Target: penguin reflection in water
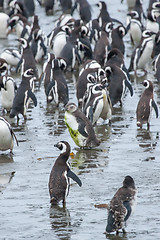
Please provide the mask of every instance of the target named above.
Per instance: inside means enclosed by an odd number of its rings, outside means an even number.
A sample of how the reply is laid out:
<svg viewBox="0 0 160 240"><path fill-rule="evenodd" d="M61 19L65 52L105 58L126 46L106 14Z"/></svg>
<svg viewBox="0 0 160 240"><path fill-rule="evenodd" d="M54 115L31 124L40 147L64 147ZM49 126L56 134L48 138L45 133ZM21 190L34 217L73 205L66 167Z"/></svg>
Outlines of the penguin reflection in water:
<svg viewBox="0 0 160 240"><path fill-rule="evenodd" d="M70 178L71 178L80 186L82 186L82 182L81 181L77 175L71 171L68 161L70 154L70 146L68 142L64 141L60 141L55 145L61 152L59 156L56 160L54 165L51 171L49 181L49 187L50 199L51 205L56 205L61 201L63 201L63 206L65 206L66 201L66 197L68 196L70 185Z"/></svg>
<svg viewBox="0 0 160 240"><path fill-rule="evenodd" d="M85 115L85 114L80 111L76 105L77 104L71 103L67 103L67 104L65 107L65 122L70 134L76 145L80 147L81 148L90 148L98 146L100 143L95 134L95 132L91 122L90 121Z"/></svg>
<svg viewBox="0 0 160 240"><path fill-rule="evenodd" d="M147 127L149 130L151 115L152 111L152 107L154 108L156 115L157 119L158 117L158 109L157 105L154 100L153 91L153 84L152 82L148 80L144 80L143 84L145 87L146 88L143 93L138 103L136 112L137 118L137 126L141 128L142 128L142 125L147 123Z"/></svg>
<svg viewBox="0 0 160 240"><path fill-rule="evenodd" d="M125 227L127 223L127 221L133 212L134 208L136 204L136 192L137 192L133 178L130 176L126 176L123 182L123 186L120 188L118 190L115 194L110 203L108 209L108 217L106 229L106 235L107 233L116 232L118 235L120 228L125 234Z"/></svg>

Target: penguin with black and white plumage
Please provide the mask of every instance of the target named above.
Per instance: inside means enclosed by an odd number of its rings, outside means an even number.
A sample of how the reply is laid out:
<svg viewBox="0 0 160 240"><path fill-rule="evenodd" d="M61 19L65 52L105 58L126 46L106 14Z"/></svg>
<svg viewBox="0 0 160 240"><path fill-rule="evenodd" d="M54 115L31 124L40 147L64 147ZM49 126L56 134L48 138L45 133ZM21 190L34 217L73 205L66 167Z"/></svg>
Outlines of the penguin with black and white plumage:
<svg viewBox="0 0 160 240"><path fill-rule="evenodd" d="M83 72L85 69L89 68L93 69L94 68L98 68L96 69L101 68L101 66L97 61L92 59L89 59L87 60L83 63L79 72L79 78L80 76Z"/></svg>
<svg viewBox="0 0 160 240"><path fill-rule="evenodd" d="M16 34L18 38L23 38L28 39L30 36L31 28L30 24L27 19L28 18L26 18L20 14L16 14L11 17L10 18L8 22L8 34L12 33L13 29L17 30L16 31Z"/></svg>
<svg viewBox="0 0 160 240"><path fill-rule="evenodd" d="M94 20L90 20L86 25L86 26L89 30L89 32L88 37L91 43L91 45L92 43L94 47L96 43L100 36L100 31L101 33L102 29L99 25L98 19L92 19Z"/></svg>
<svg viewBox="0 0 160 240"><path fill-rule="evenodd" d="M103 83L97 83L90 85L87 89L85 94L83 98L82 106L82 110L83 112L91 122L94 126L101 117L104 120L108 120L109 123L111 123L112 111L112 106L109 95L107 89L106 84L104 84L104 80L103 78Z"/></svg>
<svg viewBox="0 0 160 240"><path fill-rule="evenodd" d="M15 118L13 117L17 116L17 120L19 120L19 114L22 114L24 118L25 121L27 118L26 114L30 100L32 100L34 104L34 106L37 106L37 99L34 93L34 70L30 68L25 71L22 76L22 80L17 90L10 113L10 118Z"/></svg>
<svg viewBox="0 0 160 240"><path fill-rule="evenodd" d="M137 123L137 127L138 127L142 128L143 124L147 124L147 127L149 130L151 117L152 112L152 108L154 108L156 115L157 119L158 117L158 108L156 103L154 99L153 89L153 85L152 81L148 80L144 80L143 84L145 88L145 89L138 103L136 111Z"/></svg>
<svg viewBox="0 0 160 240"><path fill-rule="evenodd" d="M75 103L68 103L65 107L65 123L71 136L75 143L75 144L81 148L91 148L96 147L100 145L100 141L97 138L95 134L95 132L91 122L89 120L85 115L85 114L80 111Z"/></svg>
<svg viewBox="0 0 160 240"><path fill-rule="evenodd" d="M69 97L68 86L66 80L62 71L60 67L60 63L61 64L59 59L53 59L52 62L52 70L53 72L51 76L52 78L49 83L47 87L46 92L47 98L50 102L53 101L55 102L56 106L59 106L60 103L63 103L65 107L69 100Z"/></svg>
<svg viewBox="0 0 160 240"><path fill-rule="evenodd" d="M155 33L156 33L160 30L160 26L158 20L157 21L159 14L160 16L159 9L158 12L159 13L157 17L157 10L155 9L150 9L152 10L148 10L146 24L146 29L147 29Z"/></svg>
<svg viewBox="0 0 160 240"><path fill-rule="evenodd" d="M152 35L156 33L151 32L153 31L148 30L144 30L142 34L142 36L141 40L139 44L134 50L132 53L131 59L130 61L130 65L128 69L129 72L134 71L134 72L136 75L137 69L142 69L145 73L147 72L145 68L147 64L148 64L151 59L151 55L153 50L153 45L154 45L152 37Z"/></svg>
<svg viewBox="0 0 160 240"><path fill-rule="evenodd" d="M142 37L142 33L144 29L144 27L140 20L139 19L139 15L137 11L132 11L127 14L127 16L131 18L129 19L130 25L129 32L132 44L134 44L136 46L139 44Z"/></svg>
<svg viewBox="0 0 160 240"><path fill-rule="evenodd" d="M14 139L16 142L18 147L18 141L9 122L2 117L0 117L0 151L3 151L10 150L10 153L12 153L14 145Z"/></svg>
<svg viewBox="0 0 160 240"><path fill-rule="evenodd" d="M76 182L81 188L82 184L82 183L78 176L71 170L68 160L69 160L70 153L71 149L69 143L65 141L61 141L54 145L54 146L58 148L61 152L57 159L56 160L53 167L52 168L49 179L49 185L50 202L52 206L56 205L61 201L63 202L63 206L65 206L66 202L66 199L69 193L70 185L70 178Z"/></svg>
<svg viewBox="0 0 160 240"><path fill-rule="evenodd" d="M72 6L72 10L71 15L73 15L75 9L78 9L80 17L84 23L88 23L91 19L92 18L91 11L91 7L88 1L86 0L75 0L75 3L73 7Z"/></svg>
<svg viewBox="0 0 160 240"><path fill-rule="evenodd" d="M120 102L120 106L122 106L122 100L126 91L127 87L129 89L131 97L132 95L133 97L133 89L131 83L128 78L127 74L120 68L117 66L112 64L112 65L107 66L105 69L106 75L108 79L108 88L110 99L113 107L116 103Z"/></svg>
<svg viewBox="0 0 160 240"><path fill-rule="evenodd" d="M3 50L0 55L1 58L5 59L5 60L9 66L8 65L10 72L12 69L12 68L16 67L19 62L21 58L21 51L20 53L19 49L11 48L7 48Z"/></svg>
<svg viewBox="0 0 160 240"><path fill-rule="evenodd" d="M143 24L145 23L146 18L143 8L143 0L136 0L136 1L133 11L136 11L137 12L139 17L139 21Z"/></svg>
<svg viewBox="0 0 160 240"><path fill-rule="evenodd" d="M13 102L15 95L15 91L17 87L14 80L11 76L5 75L4 76L0 76L0 83L1 99L1 104L3 108L4 111L10 112L11 107L12 109Z"/></svg>
<svg viewBox="0 0 160 240"><path fill-rule="evenodd" d="M125 234L125 228L127 224L128 220L133 213L136 205L137 190L135 186L135 183L132 177L130 176L126 176L123 182L123 186L117 190L117 191L110 202L108 212L108 216L106 230L106 234L111 234L109 233L115 232L118 234L121 229Z"/></svg>
<svg viewBox="0 0 160 240"><path fill-rule="evenodd" d="M21 59L17 65L16 70L17 72L19 68L21 65L21 75L23 75L25 71L29 69L30 68L32 68L34 72L35 80L38 80L39 79L38 74L38 70L36 64L35 57L34 59L33 53L30 46L29 47L29 43L26 39L22 38L20 38L16 40L19 41L21 45L22 49L22 54Z"/></svg>
<svg viewBox="0 0 160 240"><path fill-rule="evenodd" d="M76 94L78 101L78 106L81 107L82 101L84 94L87 89L87 84L90 83L88 84L92 83L96 83L99 77L101 76L105 76L105 74L104 70L100 67L99 69L98 65L96 68L88 68L84 69L84 70L78 78L77 80L76 87Z"/></svg>
<svg viewBox="0 0 160 240"><path fill-rule="evenodd" d="M53 29L47 37L48 39L48 43L49 51L53 53L57 57L61 56L60 55L60 53L66 44L67 42L67 40L71 32L71 28L69 26L65 25L64 26L60 26Z"/></svg>

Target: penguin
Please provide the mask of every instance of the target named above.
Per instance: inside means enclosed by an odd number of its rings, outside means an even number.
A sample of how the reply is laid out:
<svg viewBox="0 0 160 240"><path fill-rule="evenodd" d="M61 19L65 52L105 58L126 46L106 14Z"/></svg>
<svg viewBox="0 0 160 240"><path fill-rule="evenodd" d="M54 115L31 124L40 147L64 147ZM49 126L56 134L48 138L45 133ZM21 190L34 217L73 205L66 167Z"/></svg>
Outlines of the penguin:
<svg viewBox="0 0 160 240"><path fill-rule="evenodd" d="M7 32L8 34L8 25L9 17L6 13L0 12L0 24L1 22L0 29L0 39L7 39L8 35Z"/></svg>
<svg viewBox="0 0 160 240"><path fill-rule="evenodd" d="M107 60L108 53L109 49L109 42L107 34L105 31L101 31L100 36L100 37L96 43L95 46L93 54L93 58L103 67L106 64Z"/></svg>
<svg viewBox="0 0 160 240"><path fill-rule="evenodd" d="M128 88L130 92L130 95L133 96L133 89L131 84L127 76L127 75L122 69L115 65L110 65L105 68L105 70L108 80L108 88L110 99L113 107L116 103L120 102L120 106L122 106L122 100L126 91L126 88Z"/></svg>
<svg viewBox="0 0 160 240"><path fill-rule="evenodd" d="M71 14L64 14L60 15L60 17L56 20L55 25L55 27L65 26L69 26L72 30L73 28L76 20L74 19L76 18L73 18Z"/></svg>
<svg viewBox="0 0 160 240"><path fill-rule="evenodd" d="M160 54L160 31L156 34L154 43L153 48L152 55L151 56L154 61L154 59L155 57L158 56L159 52Z"/></svg>
<svg viewBox="0 0 160 240"><path fill-rule="evenodd" d="M80 56L80 60L81 58L82 63L93 58L93 53L91 45L89 39L86 37L81 37L77 39L77 45L76 43L77 48L78 56Z"/></svg>
<svg viewBox="0 0 160 240"><path fill-rule="evenodd" d="M19 50L18 49L10 48L6 48L8 49L4 49L0 55L0 57L4 59L7 63L9 65L8 67L11 71L13 67L16 67L19 62L21 58L21 54Z"/></svg>
<svg viewBox="0 0 160 240"><path fill-rule="evenodd" d="M35 58L36 63L38 63L42 62L43 58L46 56L47 52L47 46L46 46L44 41L43 40L43 34L41 29L35 29L33 33L33 37L31 45L31 49L33 53L34 58Z"/></svg>
<svg viewBox="0 0 160 240"><path fill-rule="evenodd" d="M21 45L22 49L22 54L21 59L17 65L16 70L17 72L18 70L20 65L22 64L21 69L21 75L23 75L25 71L29 69L30 68L32 68L34 72L35 80L38 80L39 79L38 74L38 70L36 64L35 57L34 59L33 53L30 46L29 47L29 43L26 39L22 38L20 38L16 40L19 41Z"/></svg>
<svg viewBox="0 0 160 240"><path fill-rule="evenodd" d="M144 23L146 18L145 14L143 10L143 0L136 0L136 1L134 8L134 12L135 10L138 14L139 18L138 18L141 23L143 24Z"/></svg>
<svg viewBox="0 0 160 240"><path fill-rule="evenodd" d="M160 82L160 52L156 57L154 61L154 66L155 76L159 84Z"/></svg>
<svg viewBox="0 0 160 240"><path fill-rule="evenodd" d="M129 16L130 16L130 25L129 32L131 41L133 45L137 46L139 44L142 37L142 31L144 30L144 26L143 25L139 19L139 15L137 11L132 11L126 15Z"/></svg>
<svg viewBox="0 0 160 240"><path fill-rule="evenodd" d="M20 14L16 14L14 15L9 19L8 24L8 34L10 34L13 30L15 27L17 37L19 38L23 38L28 39L30 37L31 29L30 23L28 22L27 18L26 18Z"/></svg>
<svg viewBox="0 0 160 240"><path fill-rule="evenodd" d="M137 190L135 186L135 183L132 177L130 176L126 176L123 182L123 186L117 190L117 191L110 202L109 206L107 223L106 230L106 234L110 233L115 232L118 234L121 229L122 229L123 233L126 233L125 228L127 224L128 220L133 213L134 209L136 205Z"/></svg>
<svg viewBox="0 0 160 240"><path fill-rule="evenodd" d="M145 89L138 103L136 111L137 123L137 127L138 127L142 128L143 124L147 124L147 128L149 129L150 125L150 121L152 112L152 108L154 108L156 115L157 119L158 117L158 109L157 105L154 100L153 89L153 83L149 80L144 80L143 84L145 88Z"/></svg>
<svg viewBox="0 0 160 240"><path fill-rule="evenodd" d="M10 118L15 118L13 117L17 116L17 120L19 120L19 114L22 114L25 121L27 119L26 112L28 108L29 102L30 104L30 98L33 102L35 107L37 106L37 99L34 93L34 70L30 68L31 69L27 69L22 76L22 80L14 98L12 107L10 113Z"/></svg>
<svg viewBox="0 0 160 240"><path fill-rule="evenodd" d="M8 121L6 120L2 117L0 117L0 151L3 151L10 150L11 155L13 153L14 141L15 140L18 147L18 141L15 134L14 133L12 128Z"/></svg>
<svg viewBox="0 0 160 240"><path fill-rule="evenodd" d="M60 57L60 53L65 45L66 45L68 37L69 36L71 32L71 28L69 26L65 25L64 26L60 26L55 28L54 29L48 36L48 44L50 52L52 52L56 57Z"/></svg>
<svg viewBox="0 0 160 240"><path fill-rule="evenodd" d="M70 166L68 162L70 154L71 149L69 143L65 141L61 141L54 145L54 146L58 148L61 152L57 159L56 160L53 167L52 168L49 179L49 182L48 187L49 185L50 202L52 206L56 205L61 201L63 202L63 206L65 206L66 202L66 199L69 193L70 185L70 178L74 180L81 188L82 184L82 183L78 176L73 172L71 171Z"/></svg>
<svg viewBox="0 0 160 240"><path fill-rule="evenodd" d="M4 76L0 76L0 83L1 99L1 104L4 110L7 110L5 111L10 112L10 110L12 106L14 97L15 97L15 93L16 85L14 79L12 77L5 75Z"/></svg>
<svg viewBox="0 0 160 240"><path fill-rule="evenodd" d="M9 14L8 12L9 17L10 17L15 14L20 14L26 18L28 18L28 15L24 2L22 1L11 0L9 4L10 10ZM32 0L28 0L26 1L30 1Z"/></svg>
<svg viewBox="0 0 160 240"><path fill-rule="evenodd" d="M92 84L86 91L85 96L84 94L82 105L82 109L83 113L87 116L87 118L91 121L92 125L95 125L100 117L101 118L104 120L108 120L110 124L111 123L112 111L112 106L108 92L106 86L106 84L98 83L94 84Z"/></svg>
<svg viewBox="0 0 160 240"><path fill-rule="evenodd" d="M91 148L96 147L100 145L100 141L97 138L95 134L95 132L91 122L89 120L78 108L75 103L69 102L65 107L65 123L71 136L75 143L75 144L81 148Z"/></svg>
<svg viewBox="0 0 160 240"><path fill-rule="evenodd" d="M83 97L85 92L87 88L87 84L90 83L95 83L97 82L99 77L101 76L105 76L105 73L103 69L98 67L98 66L95 68L88 68L84 69L84 70L78 78L76 84L76 96L78 100L78 106L81 107Z"/></svg>
<svg viewBox="0 0 160 240"><path fill-rule="evenodd" d="M3 58L0 57L0 76L8 74L8 67L9 69L7 61Z"/></svg>
<svg viewBox="0 0 160 240"><path fill-rule="evenodd" d="M91 7L88 1L86 0L75 0L75 4L72 8L71 15L73 15L74 10L77 8L79 12L80 17L84 23L88 23L91 19L92 18L91 11Z"/></svg>
<svg viewBox="0 0 160 240"><path fill-rule="evenodd" d="M64 104L64 106L68 103L69 99L68 86L66 80L62 71L60 68L60 61L57 59L53 59L52 62L52 70L53 72L51 76L53 78L51 78L46 90L46 94L49 101L51 102L52 100L55 102L56 106L59 106L60 102Z"/></svg>
<svg viewBox="0 0 160 240"><path fill-rule="evenodd" d="M84 70L88 68L92 68L90 69L95 68L101 68L101 65L95 60L89 59L85 61L82 65L79 73L79 77L80 77Z"/></svg>
<svg viewBox="0 0 160 240"><path fill-rule="evenodd" d="M130 65L128 69L129 72L134 71L135 75L137 70L137 69L141 69L145 72L147 72L145 68L151 58L151 56L153 49L153 41L152 36L154 33L149 30L144 30L142 33L142 38L139 44L134 50L132 53L131 59L130 61Z"/></svg>
<svg viewBox="0 0 160 240"><path fill-rule="evenodd" d="M122 52L123 56L125 52L125 47L124 43L123 38L126 34L127 32L126 28L122 25L117 26L119 27L113 29L111 35L111 49L116 48L117 48Z"/></svg>

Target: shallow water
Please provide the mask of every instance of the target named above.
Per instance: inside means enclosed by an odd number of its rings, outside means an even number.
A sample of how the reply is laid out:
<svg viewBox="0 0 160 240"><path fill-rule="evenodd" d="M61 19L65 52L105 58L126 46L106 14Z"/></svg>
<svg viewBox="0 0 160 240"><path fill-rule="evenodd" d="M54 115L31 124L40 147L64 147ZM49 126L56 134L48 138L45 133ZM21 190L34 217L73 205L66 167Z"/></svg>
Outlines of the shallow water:
<svg viewBox="0 0 160 240"><path fill-rule="evenodd" d="M159 137L160 127L160 120L155 118L155 113L153 113L150 130L145 129L137 129L135 113L137 104L144 87L140 84L144 79L150 79L154 82L155 98L159 108L160 103L159 86L154 78L151 65L149 66L147 75L136 78L132 77L132 85L135 93L131 98L128 91L123 101L123 108L116 105L114 108L111 127L101 122L95 129L97 136L102 142L98 148L90 150L81 150L77 148L70 136L64 122L64 112L62 108L56 109L53 104L47 105L44 92L43 83L40 89L35 92L38 100L38 104L36 108L31 105L27 113L28 120L25 123L21 117L19 124L16 123L16 119L10 119L7 115L6 117L11 124L19 141L19 146L14 146L14 154L12 157L7 153L0 153L0 194L1 198L0 202L1 206L0 223L0 239L58 239L89 240L96 239L129 240L133 239L142 240L146 240L159 239L160 233L160 191L159 178L160 166L159 162L160 156L160 141ZM94 207L95 204L104 203L108 203L111 199L118 188L121 187L123 179L127 175L131 175L134 179L138 189L137 204L134 214L130 220L127 229L127 233L116 236L113 234L105 236L104 234L107 218L107 211L103 209L98 209ZM74 172L78 174L83 184L82 189L73 181L71 186L65 210L60 203L56 208L50 208L48 188L49 175L52 167L60 152L53 145L60 140L66 140L70 143L74 155L70 160ZM127 11L126 3L120 4L119 0L108 1L108 8L112 16L116 17L125 23L125 18ZM61 12L56 12L56 16L45 16L44 9L36 5L36 11L39 16L42 29L47 33L52 29L52 24ZM67 73L66 76L69 88L70 100L76 102L75 89L75 82L77 77L77 73ZM8 40L0 40L0 49L9 46L15 46L15 35L10 35ZM126 53L130 56L132 49L128 35L125 38ZM12 74L18 83L20 78L19 74ZM128 67L130 57L126 56L126 64ZM93 5L93 16L97 14L95 7ZM95 0L90 3L97 3ZM39 64L39 69L41 72L41 67Z"/></svg>

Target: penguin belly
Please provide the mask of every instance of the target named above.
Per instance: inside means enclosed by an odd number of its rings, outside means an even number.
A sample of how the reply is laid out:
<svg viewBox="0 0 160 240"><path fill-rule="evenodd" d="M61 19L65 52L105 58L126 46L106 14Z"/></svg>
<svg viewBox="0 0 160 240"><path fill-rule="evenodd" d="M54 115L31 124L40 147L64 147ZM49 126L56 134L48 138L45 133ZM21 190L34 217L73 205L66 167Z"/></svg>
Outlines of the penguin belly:
<svg viewBox="0 0 160 240"><path fill-rule="evenodd" d="M14 95L15 97L14 87L13 83L9 83L9 82L5 85L7 85L6 88L7 86L7 90L3 89L1 89L1 101L2 107L8 111L10 111L11 108L13 103Z"/></svg>
<svg viewBox="0 0 160 240"><path fill-rule="evenodd" d="M56 35L58 36L55 36L53 44L53 53L54 53L56 57L59 57L61 52L67 41L66 40L66 34L62 32L61 32Z"/></svg>
<svg viewBox="0 0 160 240"><path fill-rule="evenodd" d="M8 127L5 122L1 121L0 126L0 150L4 151L9 149L12 150L13 148L14 143L13 140L11 133Z"/></svg>
<svg viewBox="0 0 160 240"><path fill-rule="evenodd" d="M130 31L129 30L130 34L130 35L132 39L134 44L137 45L138 45L141 39L142 35L142 31L140 26L135 22L131 22Z"/></svg>
<svg viewBox="0 0 160 240"><path fill-rule="evenodd" d="M70 134L72 138L76 144L77 145L80 147L82 147L86 145L86 137L84 137L79 133L78 128L78 124L75 117L69 113L67 112L65 112L65 122Z"/></svg>

